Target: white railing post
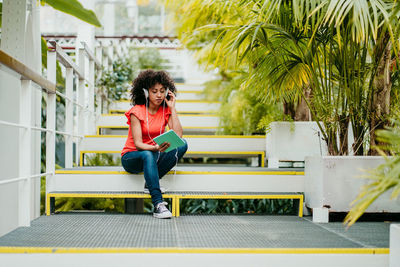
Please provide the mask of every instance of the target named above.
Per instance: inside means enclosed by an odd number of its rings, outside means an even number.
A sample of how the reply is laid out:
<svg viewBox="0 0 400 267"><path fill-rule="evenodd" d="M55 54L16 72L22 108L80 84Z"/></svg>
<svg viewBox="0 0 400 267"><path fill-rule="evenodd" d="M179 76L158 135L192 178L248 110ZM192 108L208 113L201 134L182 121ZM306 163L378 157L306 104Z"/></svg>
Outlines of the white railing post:
<svg viewBox="0 0 400 267"><path fill-rule="evenodd" d="M107 47L108 51L108 53L107 53L110 58L109 57L108 64L108 69L109 71L113 71L113 67L114 53L114 46L112 42L110 42L110 46Z"/></svg>
<svg viewBox="0 0 400 267"><path fill-rule="evenodd" d="M96 120L95 109L95 101L94 97L95 93L95 64L94 60L90 59L89 60L89 75L88 79L89 83L88 92L88 108L90 112L88 115L89 115L89 123L88 125L89 129L88 133L93 134L95 131L95 125Z"/></svg>
<svg viewBox="0 0 400 267"><path fill-rule="evenodd" d="M55 169L55 148L56 136L55 132L56 128L56 94L49 93L47 94L46 123L47 132L46 135L46 173L53 173L47 176L46 183L46 194L52 191L54 181ZM48 51L47 56L47 79L51 82L55 84L56 82L56 51Z"/></svg>
<svg viewBox="0 0 400 267"><path fill-rule="evenodd" d="M100 116L102 112L102 100L99 89L97 87L96 102L97 103L96 114L98 116ZM103 56L102 50L102 46L99 46L95 48L95 53L97 61L100 62L101 66L103 66L102 62ZM100 79L102 74L102 68L100 68L97 72L97 79Z"/></svg>
<svg viewBox="0 0 400 267"><path fill-rule="evenodd" d="M73 134L73 113L74 109L72 101L73 99L73 87L74 75L73 68L66 68L66 97L65 101L66 105L65 110L65 132ZM69 135L65 135L65 168L72 168L73 164L73 136Z"/></svg>
<svg viewBox="0 0 400 267"><path fill-rule="evenodd" d="M119 58L122 58L123 55L122 51L121 44L123 40L118 41L118 39L113 46L115 47L116 53Z"/></svg>
<svg viewBox="0 0 400 267"><path fill-rule="evenodd" d="M77 122L78 127L77 130L78 128L77 134L80 135L84 135L86 131L85 130L86 118L84 109L86 105L85 104L85 79L84 81L85 66L84 49L79 49L79 53L78 57L79 63L78 65L83 76L84 77L79 77L78 88L77 86L78 93L77 91L79 107L78 110L78 119L77 117L78 123ZM79 139L77 143L76 152L76 163L80 161L79 153L80 149L80 145L83 139Z"/></svg>
<svg viewBox="0 0 400 267"><path fill-rule="evenodd" d="M106 52L101 54L103 54L102 66L103 65L105 71L109 71L110 70L109 68L109 64L108 51L107 47L104 47L105 51Z"/></svg>
<svg viewBox="0 0 400 267"><path fill-rule="evenodd" d="M22 80L21 83L20 100L19 123L27 127L19 130L19 177L27 177L31 176L31 164L32 160L31 155L31 126L32 124L31 105L32 85L30 80ZM18 187L19 194L18 211L19 226L30 226L31 204L30 205L31 197L31 178L19 182Z"/></svg>
<svg viewBox="0 0 400 267"><path fill-rule="evenodd" d="M129 55L129 51L127 47L127 39L123 39L125 40L122 40L120 44L121 46L123 56L128 57Z"/></svg>

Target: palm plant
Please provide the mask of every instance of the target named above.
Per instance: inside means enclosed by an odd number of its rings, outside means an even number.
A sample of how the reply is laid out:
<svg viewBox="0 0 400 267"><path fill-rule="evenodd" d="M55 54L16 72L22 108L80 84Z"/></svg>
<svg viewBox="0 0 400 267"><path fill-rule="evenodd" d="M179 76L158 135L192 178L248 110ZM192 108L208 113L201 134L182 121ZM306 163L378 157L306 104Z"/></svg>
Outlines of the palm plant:
<svg viewBox="0 0 400 267"><path fill-rule="evenodd" d="M239 52L228 48L221 40L226 39L227 34L234 36L235 23L245 24L249 17L256 16L251 10L251 4L242 4L237 1L193 1L177 4L170 1L165 1L175 8L175 12L179 13L191 11L191 16L180 20L178 32L186 47L197 52L198 60L202 65L218 67L221 78L221 82L211 90L207 90L206 98L212 100L209 93L214 96L220 96L219 100L223 103L220 110L221 120L225 133L254 133L258 131L264 132L266 123L288 117L281 113L292 114L291 119L295 119L295 112L288 108L279 107L277 103L281 102L288 103L293 102L291 98L286 96L277 100L260 93L260 88L265 84L260 77L252 76L254 83L247 83L250 75L260 73L253 70L257 67L256 61L246 57L238 57ZM243 106L256 101L260 106L264 105L263 109L255 108L251 105ZM215 90L221 90L221 94L215 94ZM217 84L209 82L208 87ZM283 107L294 107L297 105L287 105ZM245 122L251 121L251 125ZM239 99L243 101L235 101Z"/></svg>
<svg viewBox="0 0 400 267"><path fill-rule="evenodd" d="M192 16L192 23L188 23L192 28L192 40L198 40L203 37L214 36L212 60L219 66L226 66L225 53L234 54L240 66L246 65L249 72L248 80L240 86L244 89L254 90L265 99L274 99L297 103L301 100L307 102L314 120L324 122L319 125L331 155L347 154L347 134L350 121L356 141L353 147L355 154L363 155L369 138L374 145L374 131L386 125L390 112L389 108L391 83L393 78L390 72L391 51L397 51L397 45L390 45L397 32L397 11L395 1L367 0L357 1L353 0L337 1L309 0L267 0L262 1L208 1L203 4L205 10L211 9L212 19L205 21L204 16ZM229 10L235 13L227 19L221 19L227 11L222 8L229 5ZM190 0L186 7L199 3ZM197 27L204 22L209 22L205 26ZM338 133L340 142L336 142Z"/></svg>

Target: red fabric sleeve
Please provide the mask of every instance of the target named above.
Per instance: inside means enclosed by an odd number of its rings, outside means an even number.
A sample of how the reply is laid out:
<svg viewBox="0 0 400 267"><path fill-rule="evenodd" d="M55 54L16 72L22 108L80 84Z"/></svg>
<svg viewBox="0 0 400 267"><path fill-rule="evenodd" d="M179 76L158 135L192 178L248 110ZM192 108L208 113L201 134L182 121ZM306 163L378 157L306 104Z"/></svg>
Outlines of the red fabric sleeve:
<svg viewBox="0 0 400 267"><path fill-rule="evenodd" d="M144 121L145 117L145 112L144 105L135 105L135 106L131 108L131 109L124 113L127 118L127 124L130 125L131 125L131 116L132 114L136 116L139 120Z"/></svg>

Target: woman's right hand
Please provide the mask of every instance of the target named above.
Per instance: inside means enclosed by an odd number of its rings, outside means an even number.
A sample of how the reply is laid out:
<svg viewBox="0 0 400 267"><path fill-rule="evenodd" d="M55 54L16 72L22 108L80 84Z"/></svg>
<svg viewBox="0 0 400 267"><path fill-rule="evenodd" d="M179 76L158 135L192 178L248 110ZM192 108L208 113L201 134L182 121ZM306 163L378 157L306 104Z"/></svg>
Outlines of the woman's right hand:
<svg viewBox="0 0 400 267"><path fill-rule="evenodd" d="M163 152L167 149L169 148L170 144L171 143L165 142L160 145L156 144L154 147L153 151L156 152Z"/></svg>

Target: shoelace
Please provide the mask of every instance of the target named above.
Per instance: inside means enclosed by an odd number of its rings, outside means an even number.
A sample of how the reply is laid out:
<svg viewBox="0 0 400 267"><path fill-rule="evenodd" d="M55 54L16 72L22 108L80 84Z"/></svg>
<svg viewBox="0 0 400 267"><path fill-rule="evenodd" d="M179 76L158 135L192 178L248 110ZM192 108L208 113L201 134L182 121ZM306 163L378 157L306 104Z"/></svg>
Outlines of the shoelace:
<svg viewBox="0 0 400 267"><path fill-rule="evenodd" d="M169 204L168 203L164 201L164 202L159 203L157 206L157 210L161 211L159 212L163 212L167 210L169 210L165 207Z"/></svg>

